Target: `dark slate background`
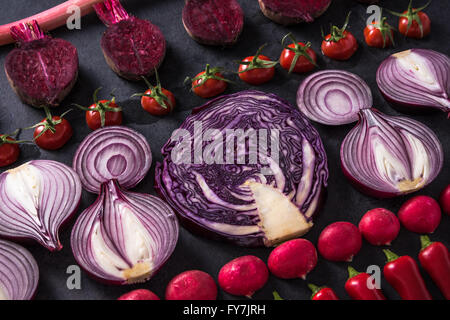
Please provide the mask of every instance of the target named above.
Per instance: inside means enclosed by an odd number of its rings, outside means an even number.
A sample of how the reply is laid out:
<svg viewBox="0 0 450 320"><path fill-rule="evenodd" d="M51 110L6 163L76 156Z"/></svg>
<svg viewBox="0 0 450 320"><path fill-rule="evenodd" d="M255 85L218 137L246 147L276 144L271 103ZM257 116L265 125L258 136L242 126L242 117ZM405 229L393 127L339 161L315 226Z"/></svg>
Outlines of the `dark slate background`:
<svg viewBox="0 0 450 320"><path fill-rule="evenodd" d="M132 127L146 136L151 146L155 161L161 161L160 148L193 108L205 102L184 87L183 80L187 75L194 76L208 63L233 69L237 68L234 61L254 53L261 44L269 43L263 53L276 60L281 51L280 38L291 30L298 40L311 41L315 50L320 53L321 34L320 28L327 30L330 22L342 25L348 11L352 11L349 30L358 38L360 48L348 62L336 62L319 55L319 69L334 68L353 72L361 76L373 90L374 106L390 115L399 114L382 99L376 85L375 72L380 62L393 52L413 48L430 48L449 54L450 29L448 25L448 1L433 1L427 11L432 20L433 34L424 40L412 40L397 36L397 48L384 50L366 47L363 37L363 28L367 19L366 6L349 0L334 1L326 13L312 24L287 27L277 25L262 15L256 0L239 0L245 13L245 26L239 41L234 47L225 49L199 45L187 35L181 22L182 0L122 0L126 9L140 18L148 19L161 28L167 40L167 55L160 69L160 74L163 85L174 92L177 98L176 112L163 118L154 117L142 110L138 100L129 98L133 93L145 90L144 84L128 82L115 75L105 63L100 47L100 39L105 28L94 14L82 18L82 30L69 31L64 27L53 31L51 35L71 41L78 49L80 61L80 76L75 88L55 114L67 111L69 103L90 105L92 92L101 85L105 97L113 88L124 111L125 125ZM266 260L271 250L267 248L251 249L209 240L182 229L177 248L165 267L150 281L142 285L116 287L99 284L82 272L82 290L68 290L66 268L76 263L71 251L69 237L72 224L60 233L64 250L51 254L39 245L27 245L40 266L40 281L36 299L113 299L134 288L149 288L163 298L165 286L173 276L188 269L202 269L216 278L221 265L240 255L253 254ZM330 127L314 124L320 133L328 155L330 175L327 201L316 220L316 225L305 237L315 243L322 229L331 222L343 220L357 224L367 210L377 207L385 207L395 212L408 197L385 200L378 200L361 194L351 187L341 172L339 161L339 145L353 125ZM264 289L254 295L254 299L272 299L272 291L277 290L285 299L309 299L310 295L307 282L331 286L341 298L348 298L343 287L347 277L347 263L332 263L319 258L318 266L308 277L306 282L302 280L281 280L272 276ZM21 103L8 84L4 72L0 72L0 132L11 132L16 128L29 126L43 119L44 112ZM34 159L53 159L69 164L78 145L90 131L84 122L84 112L76 110L66 115L75 128L73 139L61 150L54 152L43 151L32 145L22 145L18 164ZM419 193L436 197L449 182L450 145L449 123L444 112L411 116L429 126L437 133L444 147L446 158L442 172L434 182ZM8 23L36 13L62 2L61 0L1 0L0 24ZM266 92L273 92L295 104L296 91L304 75L289 75L279 68L273 81L257 88ZM376 264L382 266L385 260L381 249L365 243L351 265L362 271L369 265ZM399 254L408 254L416 257L420 246L418 236L402 228L399 236L392 245L392 249ZM445 216L432 238L450 246L450 217ZM136 190L153 194L153 168ZM380 2L388 8L399 11L407 7L408 0ZM435 299L444 298L428 276L424 275L428 287ZM396 292L383 280L383 289L388 299L398 299ZM84 192L80 209L84 209L95 200L93 195ZM237 80L238 84L229 86L227 94L251 87ZM0 59L2 63L13 45L0 47ZM219 299L232 299L236 298L220 291ZM389 22L396 27L398 19L390 15ZM32 131L22 133L22 138L31 139ZM416 0L418 6L426 1Z"/></svg>

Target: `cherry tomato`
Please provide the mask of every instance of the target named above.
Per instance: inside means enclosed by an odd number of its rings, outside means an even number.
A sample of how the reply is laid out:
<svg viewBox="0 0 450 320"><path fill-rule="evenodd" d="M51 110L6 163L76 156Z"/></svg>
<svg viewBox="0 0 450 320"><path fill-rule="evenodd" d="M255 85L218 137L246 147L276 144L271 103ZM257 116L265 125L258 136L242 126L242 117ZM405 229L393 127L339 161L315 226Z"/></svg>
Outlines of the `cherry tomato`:
<svg viewBox="0 0 450 320"><path fill-rule="evenodd" d="M0 167L4 167L12 164L17 161L18 158L20 154L19 144L18 146L17 142L16 144L14 139L8 136L4 135L0 135Z"/></svg>
<svg viewBox="0 0 450 320"><path fill-rule="evenodd" d="M256 67L260 65L264 65L264 61L273 62L267 56L261 55L257 56L250 56L241 61L243 62L250 63L257 61L254 68L251 68L251 64L240 64L238 72L239 72L239 76L241 80L252 85L260 85L269 81L274 77L275 71L275 66L267 67Z"/></svg>
<svg viewBox="0 0 450 320"><path fill-rule="evenodd" d="M408 37L420 39L430 34L431 30L431 21L427 14L423 12L419 11L415 13L413 8L413 13L411 14L406 11L403 13L405 16L399 18L399 24L398 28L400 33ZM421 25L416 21L414 17L418 17L421 23ZM408 25L412 18L412 23L408 29Z"/></svg>
<svg viewBox="0 0 450 320"><path fill-rule="evenodd" d="M391 46L393 43L393 36L394 34L391 26L386 22L386 18L382 18L381 23L373 21L371 25L367 25L364 30L364 35L367 45L378 48L385 48Z"/></svg>
<svg viewBox="0 0 450 320"><path fill-rule="evenodd" d="M153 115L160 116L165 115L171 112L174 108L176 104L175 97L171 91L162 88L158 73L155 68L155 75L157 84L154 87L145 77L143 78L149 89L142 93L137 93L132 96L141 96L141 104L142 108L148 112Z"/></svg>
<svg viewBox="0 0 450 320"><path fill-rule="evenodd" d="M122 111L120 111L120 107L115 103L114 99L112 100L101 100L93 104L87 108L92 110L87 111L85 116L88 127L92 130L96 130L102 127L102 115L104 118L104 126L113 126L122 124ZM119 109L119 111L106 111L112 109Z"/></svg>
<svg viewBox="0 0 450 320"><path fill-rule="evenodd" d="M222 93L226 90L229 80L225 79L221 72L221 68L217 67L211 68L209 64L207 64L205 70L197 74L192 80L191 86L194 93L199 96L203 98L210 98L218 95Z"/></svg>
<svg viewBox="0 0 450 320"><path fill-rule="evenodd" d="M167 97L168 101L161 95L162 98L159 103L157 98L151 97L154 90L149 89L144 93L148 96L142 96L141 101L142 108L148 112L153 115L165 115L171 112L174 108L176 104L175 96L168 90L161 88L161 92ZM161 106L162 103L165 106Z"/></svg>
<svg viewBox="0 0 450 320"><path fill-rule="evenodd" d="M317 58L316 54L313 49L310 49L311 43L305 44L301 42L297 42L290 33L283 38L282 44L286 38L286 37L290 37L294 42L290 44L282 51L280 58L280 63L281 67L289 71L289 72L304 73L308 72L314 69L316 65Z"/></svg>
<svg viewBox="0 0 450 320"><path fill-rule="evenodd" d="M48 117L42 120L39 125L35 128L34 135L35 142L40 148L50 150L54 150L58 149L62 147L66 144L73 134L73 130L70 124L67 120L62 118L58 116L54 116L50 118Z"/></svg>
<svg viewBox="0 0 450 320"><path fill-rule="evenodd" d="M327 35L322 43L321 47L323 54L332 59L339 60L347 60L356 52L358 48L358 44L355 37L349 31L344 31L342 36L343 37L336 41L331 40L332 36L331 34Z"/></svg>
<svg viewBox="0 0 450 320"><path fill-rule="evenodd" d="M358 48L358 44L355 38L352 33L346 30L350 16L350 12L346 18L345 22L342 28L338 28L337 26L332 25L330 34L324 37L321 47L322 53L330 58L337 60L347 60L356 52Z"/></svg>

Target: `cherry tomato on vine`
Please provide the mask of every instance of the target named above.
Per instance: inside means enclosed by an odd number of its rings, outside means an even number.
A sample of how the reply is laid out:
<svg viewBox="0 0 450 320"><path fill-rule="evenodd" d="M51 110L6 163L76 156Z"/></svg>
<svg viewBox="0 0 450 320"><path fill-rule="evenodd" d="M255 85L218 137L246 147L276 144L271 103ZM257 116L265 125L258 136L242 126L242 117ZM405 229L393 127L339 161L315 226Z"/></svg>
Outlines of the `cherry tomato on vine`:
<svg viewBox="0 0 450 320"><path fill-rule="evenodd" d="M218 95L222 93L226 90L228 82L232 82L222 76L222 68L216 67L211 68L209 64L207 64L205 70L199 73L192 79L186 78L187 81L191 81L191 88L194 93L198 96L204 98L210 98Z"/></svg>
<svg viewBox="0 0 450 320"><path fill-rule="evenodd" d="M132 96L141 96L141 105L143 109L153 115L161 116L168 114L173 111L176 104L175 97L171 91L162 88L157 70L155 68L155 74L157 85L153 86L144 76L143 78L149 88L145 93L139 93Z"/></svg>
<svg viewBox="0 0 450 320"><path fill-rule="evenodd" d="M40 148L48 150L56 150L62 148L66 144L73 134L73 130L70 124L67 120L63 118L64 114L60 116L52 116L49 111L47 107L45 108L47 117L33 127L35 128L34 135L34 141Z"/></svg>
<svg viewBox="0 0 450 320"><path fill-rule="evenodd" d="M311 43L309 42L305 44L301 42L297 42L290 32L282 40L282 44L284 48L281 54L280 59L280 64L282 68L289 71L289 73L293 72L298 73L305 73L313 70L317 64L316 65L317 58L316 54L312 48L311 50ZM285 45L285 41L288 37L294 42L286 46Z"/></svg>
<svg viewBox="0 0 450 320"><path fill-rule="evenodd" d="M93 99L94 103L87 108L76 104L73 104L82 110L86 111L85 116L86 122L88 126L91 130L96 130L102 127L107 126L112 126L121 125L123 118L122 113L122 109L115 102L115 96L110 100L103 99L99 101L97 97L98 93L101 89L101 87L95 90L93 95Z"/></svg>
<svg viewBox="0 0 450 320"><path fill-rule="evenodd" d="M275 71L275 67L278 63L278 61L272 61L266 56L260 54L265 45L260 47L255 55L247 57L241 61L239 66L238 73L241 80L252 85L260 85L269 81L274 77Z"/></svg>
<svg viewBox="0 0 450 320"><path fill-rule="evenodd" d="M323 40L321 48L324 55L332 59L339 60L348 60L356 52L358 48L358 44L356 39L351 32L346 30L349 21L350 13L349 13L344 24L342 28L338 28L337 26L332 26L330 34L323 36Z"/></svg>
<svg viewBox="0 0 450 320"><path fill-rule="evenodd" d="M100 113L98 107L99 104L106 105L110 108L121 109L116 103L111 100L101 100L89 106L90 111L86 111L86 122L88 126L91 130L96 130L102 127L102 122ZM104 118L104 126L113 126L122 124L122 111L105 111Z"/></svg>
<svg viewBox="0 0 450 320"><path fill-rule="evenodd" d="M398 28L400 33L408 37L419 39L423 38L428 35L431 31L431 21L426 13L422 12L431 2L431 1L422 7L415 9L412 6L412 0L411 0L408 6L407 10L402 13L398 13L390 11L390 13L400 17L399 24Z"/></svg>
<svg viewBox="0 0 450 320"><path fill-rule="evenodd" d="M393 35L394 37L393 29L386 21L385 17L381 18L381 22L373 21L371 25L367 25L364 30L364 35L367 45L378 48L385 48L390 46L394 44L394 40Z"/></svg>
<svg viewBox="0 0 450 320"><path fill-rule="evenodd" d="M0 135L0 167L4 167L12 164L17 161L18 157L19 157L20 153L19 145L17 144L20 143L8 135Z"/></svg>

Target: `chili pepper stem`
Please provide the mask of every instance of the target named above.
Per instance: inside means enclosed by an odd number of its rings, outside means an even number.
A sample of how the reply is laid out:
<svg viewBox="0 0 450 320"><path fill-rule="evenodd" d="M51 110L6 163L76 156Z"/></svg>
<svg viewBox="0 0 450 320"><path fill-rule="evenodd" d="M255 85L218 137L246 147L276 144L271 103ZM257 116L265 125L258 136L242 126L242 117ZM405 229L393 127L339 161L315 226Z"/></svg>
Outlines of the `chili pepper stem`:
<svg viewBox="0 0 450 320"><path fill-rule="evenodd" d="M399 256L395 254L395 253L388 249L383 249L383 253L384 252L387 259L387 262L391 262L399 258Z"/></svg>
<svg viewBox="0 0 450 320"><path fill-rule="evenodd" d="M322 287L320 287L316 285L310 283L309 282L308 287L312 292L311 298L312 298L322 289L324 288Z"/></svg>
<svg viewBox="0 0 450 320"><path fill-rule="evenodd" d="M349 276L348 279L350 279L356 276L362 272L359 272L351 266L348 266L348 272Z"/></svg>
<svg viewBox="0 0 450 320"><path fill-rule="evenodd" d="M277 291L273 291L272 293L274 298L274 300L284 300L279 294Z"/></svg>
<svg viewBox="0 0 450 320"><path fill-rule="evenodd" d="M420 237L421 245L421 250L423 250L429 246L433 243L427 235L423 235Z"/></svg>

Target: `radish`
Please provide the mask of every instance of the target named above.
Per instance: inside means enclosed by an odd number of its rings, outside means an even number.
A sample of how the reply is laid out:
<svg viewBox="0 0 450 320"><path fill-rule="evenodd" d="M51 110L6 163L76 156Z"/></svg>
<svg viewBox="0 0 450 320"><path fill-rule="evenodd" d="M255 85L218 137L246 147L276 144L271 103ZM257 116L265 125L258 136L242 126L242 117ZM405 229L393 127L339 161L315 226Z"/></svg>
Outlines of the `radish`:
<svg viewBox="0 0 450 320"><path fill-rule="evenodd" d="M362 238L358 228L350 222L336 222L327 226L320 234L318 242L318 249L321 255L326 259L332 261L352 261L353 256L358 253L362 245Z"/></svg>
<svg viewBox="0 0 450 320"><path fill-rule="evenodd" d="M226 292L234 295L251 297L254 293L256 291L262 288L267 282L269 274L268 270L264 262L256 256L246 255L235 259L229 262L222 267L219 273L218 279L220 287Z"/></svg>
<svg viewBox="0 0 450 320"><path fill-rule="evenodd" d="M152 75L155 69L159 67L164 58L166 49L166 43L163 35L159 28L148 21L139 19L128 14L118 0L105 0L104 2L94 5L94 9L101 20L108 28L106 32L102 35L101 45L106 61L113 71L119 75L127 79L136 81L141 80L143 76L147 77Z"/></svg>
<svg viewBox="0 0 450 320"><path fill-rule="evenodd" d="M117 300L160 300L158 296L152 292L148 290L144 289L138 289L127 293L119 297Z"/></svg>
<svg viewBox="0 0 450 320"><path fill-rule="evenodd" d="M174 277L167 286L165 295L167 300L216 300L218 291L214 279L208 274L199 270L188 270Z"/></svg>
<svg viewBox="0 0 450 320"><path fill-rule="evenodd" d="M450 185L448 185L442 192L440 196L440 204L442 208L443 211L448 215L450 215Z"/></svg>
<svg viewBox="0 0 450 320"><path fill-rule="evenodd" d="M195 40L200 43L210 45L231 45L235 43L242 30L244 22L244 15L239 3L235 0L187 0L182 13L182 18L183 24L188 34Z"/></svg>
<svg viewBox="0 0 450 320"><path fill-rule="evenodd" d="M305 239L295 239L286 242L274 249L269 256L268 263L269 270L276 276L283 279L290 279L299 278L306 279L306 275L315 268L318 259L316 250L313 244L309 241Z"/></svg>
<svg viewBox="0 0 450 320"><path fill-rule="evenodd" d="M425 233L433 233L440 223L441 217L441 210L437 201L430 197L421 195L423 196L417 196L410 199L403 204L398 213L398 217L403 226L410 231L422 234Z"/></svg>
<svg viewBox="0 0 450 320"><path fill-rule="evenodd" d="M323 14L329 6L332 0L258 0L261 10L266 17L277 23L285 25L295 24L303 22L313 22L315 18L316 18Z"/></svg>
<svg viewBox="0 0 450 320"><path fill-rule="evenodd" d="M29 23L23 23L11 28L11 35L18 43L18 47L12 50L7 56L5 62L5 70L7 78L11 86L23 102L36 107L48 106L53 107L58 106L62 100L66 97L73 87L77 79L78 73L78 57L77 50L70 42L60 39L52 38L44 34L35 20Z"/></svg>
<svg viewBox="0 0 450 320"><path fill-rule="evenodd" d="M369 211L364 215L360 221L359 225L359 229L364 238L372 245L388 245L398 236L400 229L400 223L394 213L386 209L382 208L377 208Z"/></svg>

